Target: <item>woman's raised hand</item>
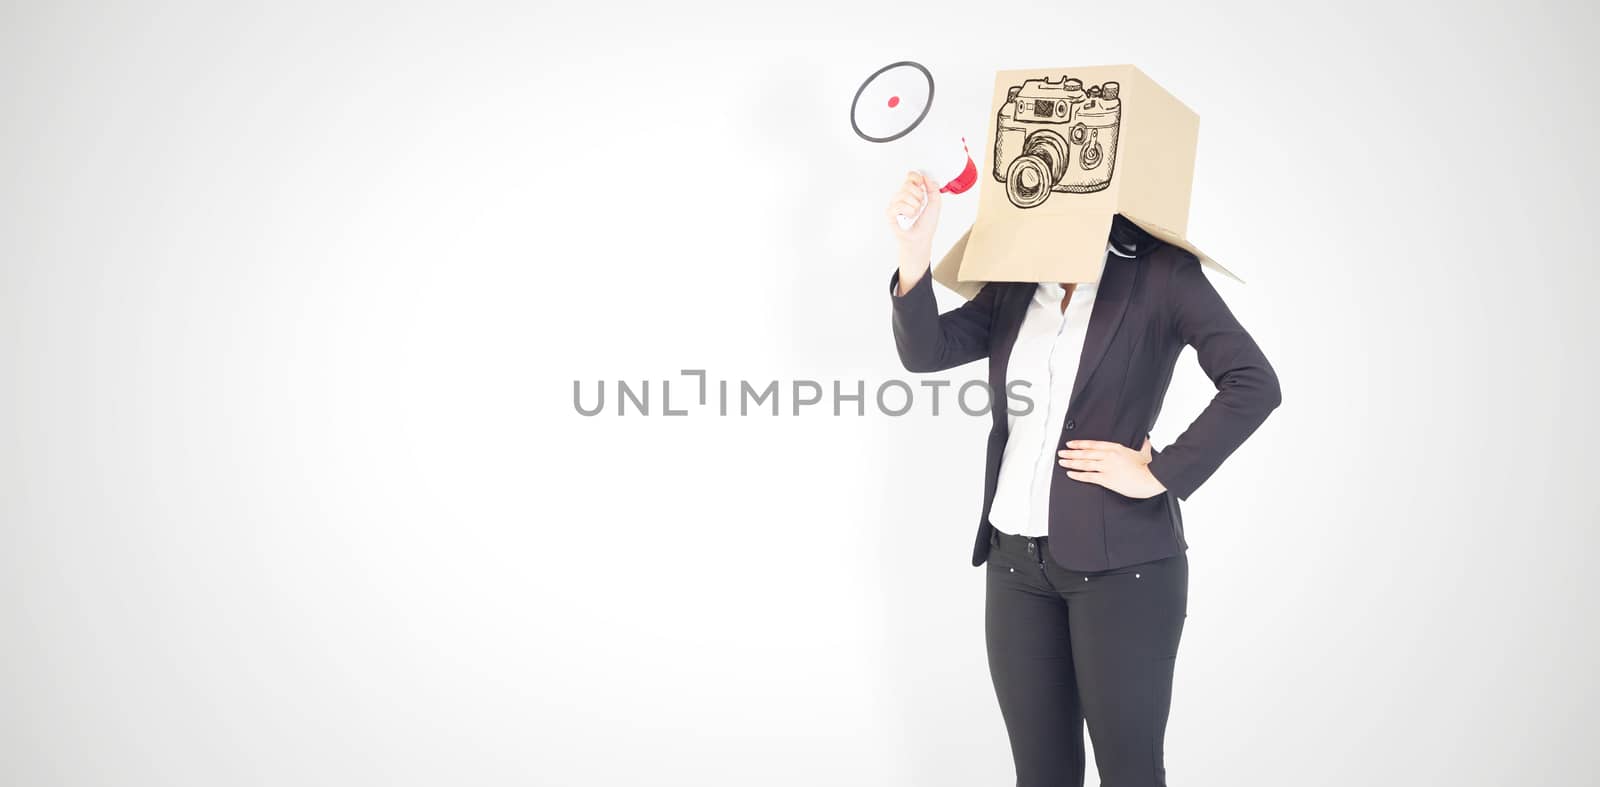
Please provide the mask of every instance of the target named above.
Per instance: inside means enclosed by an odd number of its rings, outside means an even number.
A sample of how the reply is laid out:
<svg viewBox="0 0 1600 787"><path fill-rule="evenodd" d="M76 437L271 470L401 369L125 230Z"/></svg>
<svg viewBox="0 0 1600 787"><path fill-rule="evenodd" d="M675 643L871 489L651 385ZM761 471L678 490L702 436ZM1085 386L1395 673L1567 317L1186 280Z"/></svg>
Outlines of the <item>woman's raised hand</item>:
<svg viewBox="0 0 1600 787"><path fill-rule="evenodd" d="M931 247L932 237L938 223L941 205L939 185L930 178L916 171L910 171L901 186L895 193L886 210L887 220L902 248L925 250ZM898 216L917 219L908 229L902 229Z"/></svg>
<svg viewBox="0 0 1600 787"><path fill-rule="evenodd" d="M905 296L926 272L931 262L931 242L939 219L941 204L939 184L919 172L910 171L886 208L886 218L899 244L898 264L899 274L898 294ZM898 216L916 217L915 223L903 229Z"/></svg>

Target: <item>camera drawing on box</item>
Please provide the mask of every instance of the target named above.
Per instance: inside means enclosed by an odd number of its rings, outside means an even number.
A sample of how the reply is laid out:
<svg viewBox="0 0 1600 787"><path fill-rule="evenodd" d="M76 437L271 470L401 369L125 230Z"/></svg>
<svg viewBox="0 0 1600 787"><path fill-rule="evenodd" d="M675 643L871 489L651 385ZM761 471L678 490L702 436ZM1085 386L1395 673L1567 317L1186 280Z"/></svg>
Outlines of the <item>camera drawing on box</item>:
<svg viewBox="0 0 1600 787"><path fill-rule="evenodd" d="M972 224L933 269L934 280L970 300L989 282L1096 282L1105 267L1106 239L1118 214L1165 242L1180 247L1223 275L1234 276L1188 241L1188 220L1199 120L1197 114L1133 64L1114 64L995 71L988 103L980 110L988 128L977 179L985 184L978 192L978 209Z"/></svg>
<svg viewBox="0 0 1600 787"><path fill-rule="evenodd" d="M1053 82L1049 77L1030 79L1009 87L1007 98L997 113L992 174L995 180L1004 184L1007 199L1018 208L1027 209L1043 205L1052 192L1090 193L1106 189L1112 180L1121 114L1118 82L1110 81L1086 87L1080 79L1065 75Z"/></svg>

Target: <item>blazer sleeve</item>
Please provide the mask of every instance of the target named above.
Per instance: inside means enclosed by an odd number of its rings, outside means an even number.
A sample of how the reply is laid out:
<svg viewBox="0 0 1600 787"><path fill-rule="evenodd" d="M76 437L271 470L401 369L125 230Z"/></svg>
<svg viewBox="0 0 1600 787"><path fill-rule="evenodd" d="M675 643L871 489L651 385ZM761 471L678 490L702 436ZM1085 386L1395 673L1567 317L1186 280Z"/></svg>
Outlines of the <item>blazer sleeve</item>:
<svg viewBox="0 0 1600 787"><path fill-rule="evenodd" d="M899 356L905 369L917 373L942 371L988 356L991 319L998 287L986 284L972 300L945 314L939 314L933 290L931 271L925 273L906 295L898 295L899 274L897 270L890 279L893 332Z"/></svg>
<svg viewBox="0 0 1600 787"><path fill-rule="evenodd" d="M1154 455L1148 469L1168 490L1185 500L1262 424L1270 412L1282 402L1277 375L1256 343L1238 322L1204 274L1198 261L1190 257L1180 262L1174 270L1166 294L1173 327L1183 343L1195 348L1200 366L1218 389L1208 406L1174 442Z"/></svg>

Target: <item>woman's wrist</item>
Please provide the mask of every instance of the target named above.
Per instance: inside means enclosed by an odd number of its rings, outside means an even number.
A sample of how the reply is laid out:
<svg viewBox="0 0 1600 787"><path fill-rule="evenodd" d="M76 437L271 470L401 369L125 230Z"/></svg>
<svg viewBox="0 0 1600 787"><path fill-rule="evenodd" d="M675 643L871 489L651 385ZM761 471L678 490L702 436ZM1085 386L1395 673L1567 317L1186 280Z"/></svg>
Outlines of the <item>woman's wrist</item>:
<svg viewBox="0 0 1600 787"><path fill-rule="evenodd" d="M918 245L902 245L899 250L898 259L899 281L898 294L903 295L910 291L928 271L931 261L931 250L924 246Z"/></svg>

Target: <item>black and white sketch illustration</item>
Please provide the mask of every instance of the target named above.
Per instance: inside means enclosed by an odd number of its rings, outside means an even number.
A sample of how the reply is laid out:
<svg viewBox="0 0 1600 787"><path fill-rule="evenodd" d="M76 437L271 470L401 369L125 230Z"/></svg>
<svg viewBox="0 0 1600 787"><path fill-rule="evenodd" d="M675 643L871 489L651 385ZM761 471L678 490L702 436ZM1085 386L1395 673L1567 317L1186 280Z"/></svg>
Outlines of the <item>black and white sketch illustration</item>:
<svg viewBox="0 0 1600 787"><path fill-rule="evenodd" d="M894 154L902 156L904 161L938 184L938 192L946 194L962 194L978 183L980 167L972 160L966 141L950 113L943 108L933 112L934 82L932 74L925 66L913 61L898 61L876 70L858 87L851 102L850 119L852 130L860 138L873 143L894 143ZM921 214L921 208L911 213L901 213L897 219L902 229L909 229Z"/></svg>
<svg viewBox="0 0 1600 787"><path fill-rule="evenodd" d="M1029 79L1009 87L1007 98L997 114L993 177L1006 186L1006 196L1017 208L1029 209L1043 204L1052 192L1091 193L1105 189L1112 179L1122 107L1118 82L1109 81L1086 88L1081 80L1064 74L1059 80Z"/></svg>
<svg viewBox="0 0 1600 787"><path fill-rule="evenodd" d="M880 68L868 77L857 90L851 102L850 119L853 131L862 139L876 143L892 142L908 135L927 117L933 100L934 84L932 75L926 67L914 61L899 61Z"/></svg>

